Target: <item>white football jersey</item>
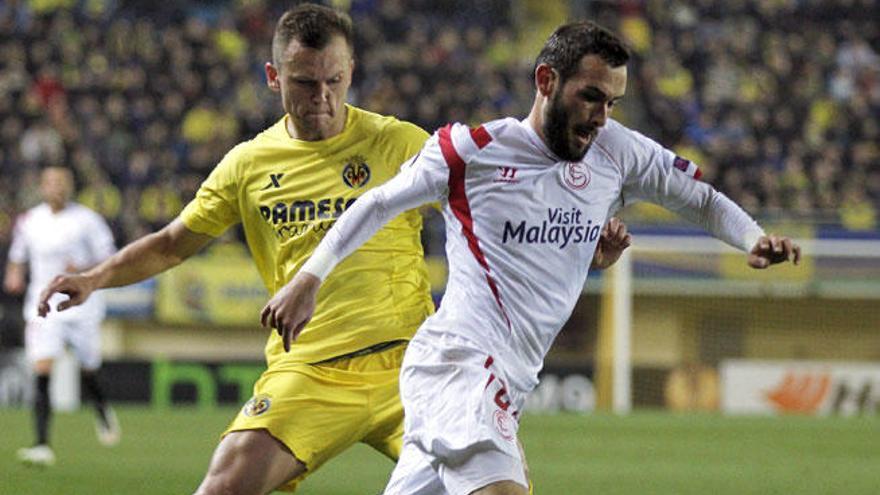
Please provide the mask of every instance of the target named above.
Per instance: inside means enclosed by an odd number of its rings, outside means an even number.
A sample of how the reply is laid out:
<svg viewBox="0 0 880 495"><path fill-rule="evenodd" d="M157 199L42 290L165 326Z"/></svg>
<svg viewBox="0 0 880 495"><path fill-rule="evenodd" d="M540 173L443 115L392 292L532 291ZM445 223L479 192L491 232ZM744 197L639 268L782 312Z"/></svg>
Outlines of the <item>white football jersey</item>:
<svg viewBox="0 0 880 495"><path fill-rule="evenodd" d="M44 203L29 210L20 216L16 224L9 253L9 261L28 265L30 278L23 309L24 318L29 321L37 317L37 304L41 292L56 276L67 272L68 268L75 267L78 271L92 267L112 255L115 249L112 233L103 218L92 210L76 203L70 203L61 211L54 213L48 205ZM50 300L53 310L48 317L69 320L83 318L102 318L105 310L102 295L95 292L81 305L62 312L55 311L58 302L65 300L68 296L57 294Z"/></svg>
<svg viewBox="0 0 880 495"><path fill-rule="evenodd" d="M545 356L581 294L600 234L609 217L621 207L644 199L663 206L700 225L721 240L748 251L763 231L743 210L708 184L698 181L699 168L650 139L610 119L599 132L585 157L577 162L562 161L553 155L528 122L510 118L490 122L474 130L458 124L440 129L394 179L359 199L337 222L303 270L323 278L326 269L355 249L386 221L401 212L425 203L440 201L446 225L446 247L449 270L448 284L439 310L425 321L414 339L437 345L446 334L465 339L494 357L513 386L528 393L534 387Z"/></svg>

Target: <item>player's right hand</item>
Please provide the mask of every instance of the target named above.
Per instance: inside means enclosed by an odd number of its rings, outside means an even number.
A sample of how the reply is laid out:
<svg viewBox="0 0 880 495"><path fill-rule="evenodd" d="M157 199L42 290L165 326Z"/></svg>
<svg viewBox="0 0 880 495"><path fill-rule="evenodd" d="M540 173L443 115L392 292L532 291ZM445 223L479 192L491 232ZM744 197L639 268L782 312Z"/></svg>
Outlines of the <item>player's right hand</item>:
<svg viewBox="0 0 880 495"><path fill-rule="evenodd" d="M44 317L52 310L49 301L52 296L57 293L68 295L70 299L60 302L57 306L57 311L63 311L71 307L82 304L90 295L95 290L90 278L77 274L69 274L65 275L58 275L52 281L42 292L38 304L38 312L39 316Z"/></svg>
<svg viewBox="0 0 880 495"><path fill-rule="evenodd" d="M317 293L321 283L321 279L311 273L299 272L294 276L292 280L278 291L269 301L261 312L261 323L263 327L274 328L281 337L285 352L289 352L291 344L299 335L306 324L310 321L315 309Z"/></svg>
<svg viewBox="0 0 880 495"><path fill-rule="evenodd" d="M801 257L801 250L800 246L787 237L775 235L764 235L759 238L749 253L747 260L749 266L756 269L763 269L775 264L788 261L792 261L795 266L799 264Z"/></svg>

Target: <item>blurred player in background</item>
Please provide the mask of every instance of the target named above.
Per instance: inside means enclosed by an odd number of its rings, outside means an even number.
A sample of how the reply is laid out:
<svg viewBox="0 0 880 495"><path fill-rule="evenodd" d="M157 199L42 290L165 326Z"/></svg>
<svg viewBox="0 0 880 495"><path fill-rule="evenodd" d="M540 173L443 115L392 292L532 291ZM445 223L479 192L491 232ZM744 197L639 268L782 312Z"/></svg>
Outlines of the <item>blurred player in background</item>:
<svg viewBox="0 0 880 495"><path fill-rule="evenodd" d="M72 173L68 168L48 167L41 172L40 191L43 203L29 210L18 219L14 232L4 279L4 289L13 295L25 292L26 276L30 277L23 310L26 323L25 336L26 355L36 375L36 392L33 409L36 432L35 446L18 450L18 457L22 462L40 465L53 465L56 458L49 441L51 406L49 394L50 377L54 361L63 353L66 346L71 347L80 362L82 383L96 407L96 432L101 443L109 447L119 441L120 431L116 417L106 400L96 377L101 364L100 341L100 326L104 316L104 303L100 295L72 311L49 315L45 319L37 316L37 307L40 291L58 274L73 273L92 267L112 255L115 250L112 233L102 217L88 208L70 201L74 186Z"/></svg>
<svg viewBox="0 0 880 495"><path fill-rule="evenodd" d="M301 326L310 319L322 280L350 262L348 256L398 213L431 202L441 201L446 225L449 280L441 309L425 321L408 347L401 373L401 397L406 412L404 448L385 492L389 495L439 494L526 494L528 485L517 440L518 421L526 396L537 384L544 357L580 295L606 220L622 206L642 200L655 202L704 227L716 237L748 253L746 262L755 269L790 260L798 263L801 249L785 237L767 235L741 208L706 183L700 182L697 166L610 118L612 107L626 92L628 51L616 36L591 22L578 22L558 27L538 56L534 73L536 92L532 110L526 119L503 118L473 129L457 124L440 129L392 181L369 192L343 214L293 280L269 301L263 315L280 324L283 343L306 336Z"/></svg>

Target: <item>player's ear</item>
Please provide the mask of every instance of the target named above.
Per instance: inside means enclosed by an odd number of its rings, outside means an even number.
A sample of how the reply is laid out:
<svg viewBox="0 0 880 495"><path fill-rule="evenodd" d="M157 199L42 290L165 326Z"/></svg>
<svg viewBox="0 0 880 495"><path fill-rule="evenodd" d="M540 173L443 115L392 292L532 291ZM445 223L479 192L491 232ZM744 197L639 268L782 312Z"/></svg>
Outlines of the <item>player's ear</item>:
<svg viewBox="0 0 880 495"><path fill-rule="evenodd" d="M555 69L546 64L541 63L535 68L535 84L538 91L542 96L549 97L553 92L559 80L558 74Z"/></svg>
<svg viewBox="0 0 880 495"><path fill-rule="evenodd" d="M271 90L276 91L280 91L280 82L278 78L278 70L273 66L271 62L265 62L265 69L267 80L267 85Z"/></svg>

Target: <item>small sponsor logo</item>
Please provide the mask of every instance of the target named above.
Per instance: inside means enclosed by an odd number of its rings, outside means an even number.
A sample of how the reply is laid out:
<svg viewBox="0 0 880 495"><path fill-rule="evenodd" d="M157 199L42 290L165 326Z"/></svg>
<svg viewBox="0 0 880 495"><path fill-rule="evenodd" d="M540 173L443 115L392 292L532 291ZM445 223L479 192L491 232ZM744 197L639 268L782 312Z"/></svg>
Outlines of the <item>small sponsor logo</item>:
<svg viewBox="0 0 880 495"><path fill-rule="evenodd" d="M682 171L687 172L691 162L679 156L676 156L673 162L673 166L677 169Z"/></svg>
<svg viewBox="0 0 880 495"><path fill-rule="evenodd" d="M764 394L778 412L803 414L816 412L828 395L831 387L831 378L829 373L818 373L814 374L806 373L799 375L789 371L778 386L774 389Z"/></svg>
<svg viewBox="0 0 880 495"><path fill-rule="evenodd" d="M276 174L270 174L270 182L260 190L263 191L267 190L271 188L279 188L281 184L280 183L281 178L283 177L284 173L278 173Z"/></svg>
<svg viewBox="0 0 880 495"><path fill-rule="evenodd" d="M497 169L497 173L496 177L492 182L501 183L518 183L519 181L516 176L518 169L512 167L504 166L498 166Z"/></svg>
<svg viewBox="0 0 880 495"><path fill-rule="evenodd" d="M496 430L505 440L512 441L514 440L516 430L514 421L508 413L504 410L499 409L494 412L493 417L493 423Z"/></svg>
<svg viewBox="0 0 880 495"><path fill-rule="evenodd" d="M242 414L249 417L253 417L258 416L266 412L271 406L271 398L267 395L259 395L251 398L242 408Z"/></svg>
<svg viewBox="0 0 880 495"><path fill-rule="evenodd" d="M591 180L591 174L588 166L582 162L567 162L564 166L564 181L569 188L576 190L581 190L586 188L589 184Z"/></svg>
<svg viewBox="0 0 880 495"><path fill-rule="evenodd" d="M371 176L371 172L363 157L359 156L355 156L348 159L346 164L342 172L342 178L344 183L349 187L355 189L364 187L369 181Z"/></svg>
<svg viewBox="0 0 880 495"><path fill-rule="evenodd" d="M673 167L691 176L695 179L700 179L702 175L702 171L697 167L693 165L693 172L690 172L691 168L692 162L686 159L679 156L675 156L673 163Z"/></svg>

